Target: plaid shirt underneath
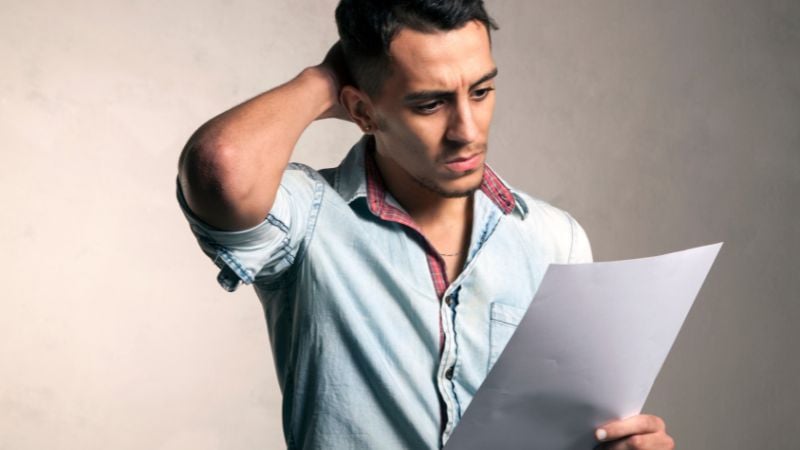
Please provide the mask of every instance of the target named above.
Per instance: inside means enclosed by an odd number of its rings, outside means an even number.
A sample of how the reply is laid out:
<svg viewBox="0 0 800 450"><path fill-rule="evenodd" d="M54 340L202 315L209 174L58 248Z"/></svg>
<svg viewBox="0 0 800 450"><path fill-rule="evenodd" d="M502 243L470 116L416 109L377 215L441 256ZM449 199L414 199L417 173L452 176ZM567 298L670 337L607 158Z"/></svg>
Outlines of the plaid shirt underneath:
<svg viewBox="0 0 800 450"><path fill-rule="evenodd" d="M365 153L365 163L367 190L367 199L369 208L372 213L383 220L399 223L414 231L423 244L427 257L428 265L437 295L441 299L449 285L446 270L446 264L441 256L423 234L420 228L406 212L385 201L386 190L384 181L375 161L374 148L371 144ZM507 215L514 209L515 201L511 192L488 165L486 164L480 189Z"/></svg>

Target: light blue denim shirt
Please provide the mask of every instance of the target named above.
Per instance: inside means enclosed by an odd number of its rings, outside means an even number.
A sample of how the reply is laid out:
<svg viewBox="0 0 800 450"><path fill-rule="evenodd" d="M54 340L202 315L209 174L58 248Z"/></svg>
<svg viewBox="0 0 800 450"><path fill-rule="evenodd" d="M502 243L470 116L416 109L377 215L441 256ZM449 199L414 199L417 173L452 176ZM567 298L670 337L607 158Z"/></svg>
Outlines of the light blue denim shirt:
<svg viewBox="0 0 800 450"><path fill-rule="evenodd" d="M443 446L527 309L549 264L591 262L590 244L582 228L568 213L513 189L513 209L506 213L481 190L474 192L473 226L468 257L461 274L437 296L424 243L406 226L377 218L369 208L365 164L366 137L357 143L337 168L316 171L301 164L290 164L284 174L273 209L261 225L235 233L217 230L201 221L189 209L178 186L178 200L203 251L220 267L218 282L231 292L241 283L252 284L263 306L283 400L283 427L288 449L429 449ZM385 201L403 210L388 192Z"/></svg>

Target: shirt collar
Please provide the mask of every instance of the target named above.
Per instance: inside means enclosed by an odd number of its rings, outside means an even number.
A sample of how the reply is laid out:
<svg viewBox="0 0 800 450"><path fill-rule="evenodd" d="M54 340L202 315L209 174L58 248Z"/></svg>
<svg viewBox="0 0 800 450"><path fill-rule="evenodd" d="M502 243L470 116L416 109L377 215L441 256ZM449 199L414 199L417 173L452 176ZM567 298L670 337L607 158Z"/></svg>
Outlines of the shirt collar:
<svg viewBox="0 0 800 450"><path fill-rule="evenodd" d="M380 218L390 209L398 209L388 201L384 181L379 171L371 148L374 143L372 136L364 135L351 149L338 168L335 180L334 187L348 204L359 198L366 198L370 211ZM516 210L525 218L528 210L523 198L505 183L487 164L484 171L483 180L479 190L506 215Z"/></svg>

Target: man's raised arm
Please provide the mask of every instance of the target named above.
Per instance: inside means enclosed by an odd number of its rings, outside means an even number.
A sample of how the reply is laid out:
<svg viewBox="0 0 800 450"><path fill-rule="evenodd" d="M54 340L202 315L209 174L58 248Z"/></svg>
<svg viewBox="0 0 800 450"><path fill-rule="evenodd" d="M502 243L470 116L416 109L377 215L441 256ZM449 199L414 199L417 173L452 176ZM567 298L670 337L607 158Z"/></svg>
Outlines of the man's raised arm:
<svg viewBox="0 0 800 450"><path fill-rule="evenodd" d="M224 230L243 230L262 222L272 207L281 179L298 139L307 126L316 119L332 117L349 119L338 100L343 63L340 48L337 43L331 49L322 63L305 69L293 79L237 106L209 120L192 135L184 148L179 161L179 182L185 198L193 213L211 226Z"/></svg>

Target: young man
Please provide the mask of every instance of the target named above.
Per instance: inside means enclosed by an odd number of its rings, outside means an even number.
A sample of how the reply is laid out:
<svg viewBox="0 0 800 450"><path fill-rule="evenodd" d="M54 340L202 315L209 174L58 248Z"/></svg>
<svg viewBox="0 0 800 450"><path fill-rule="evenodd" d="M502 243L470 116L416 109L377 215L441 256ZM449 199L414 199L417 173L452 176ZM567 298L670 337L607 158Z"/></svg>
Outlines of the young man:
<svg viewBox="0 0 800 450"><path fill-rule="evenodd" d="M336 11L340 39L321 64L305 69L296 78L208 121L191 137L180 159L178 199L203 250L221 269L217 280L230 291L242 282L254 285L265 311L279 382L283 393L284 431L288 448L438 448L446 441L530 303L548 263L591 262L591 250L584 231L570 215L509 187L485 163L497 70L491 54L490 31L494 26L479 0L380 2L367 0L342 0ZM334 117L352 121L365 132L338 167L319 171L288 162L300 134L313 120ZM673 448L660 418L643 415L605 425L597 434L607 448Z"/></svg>

